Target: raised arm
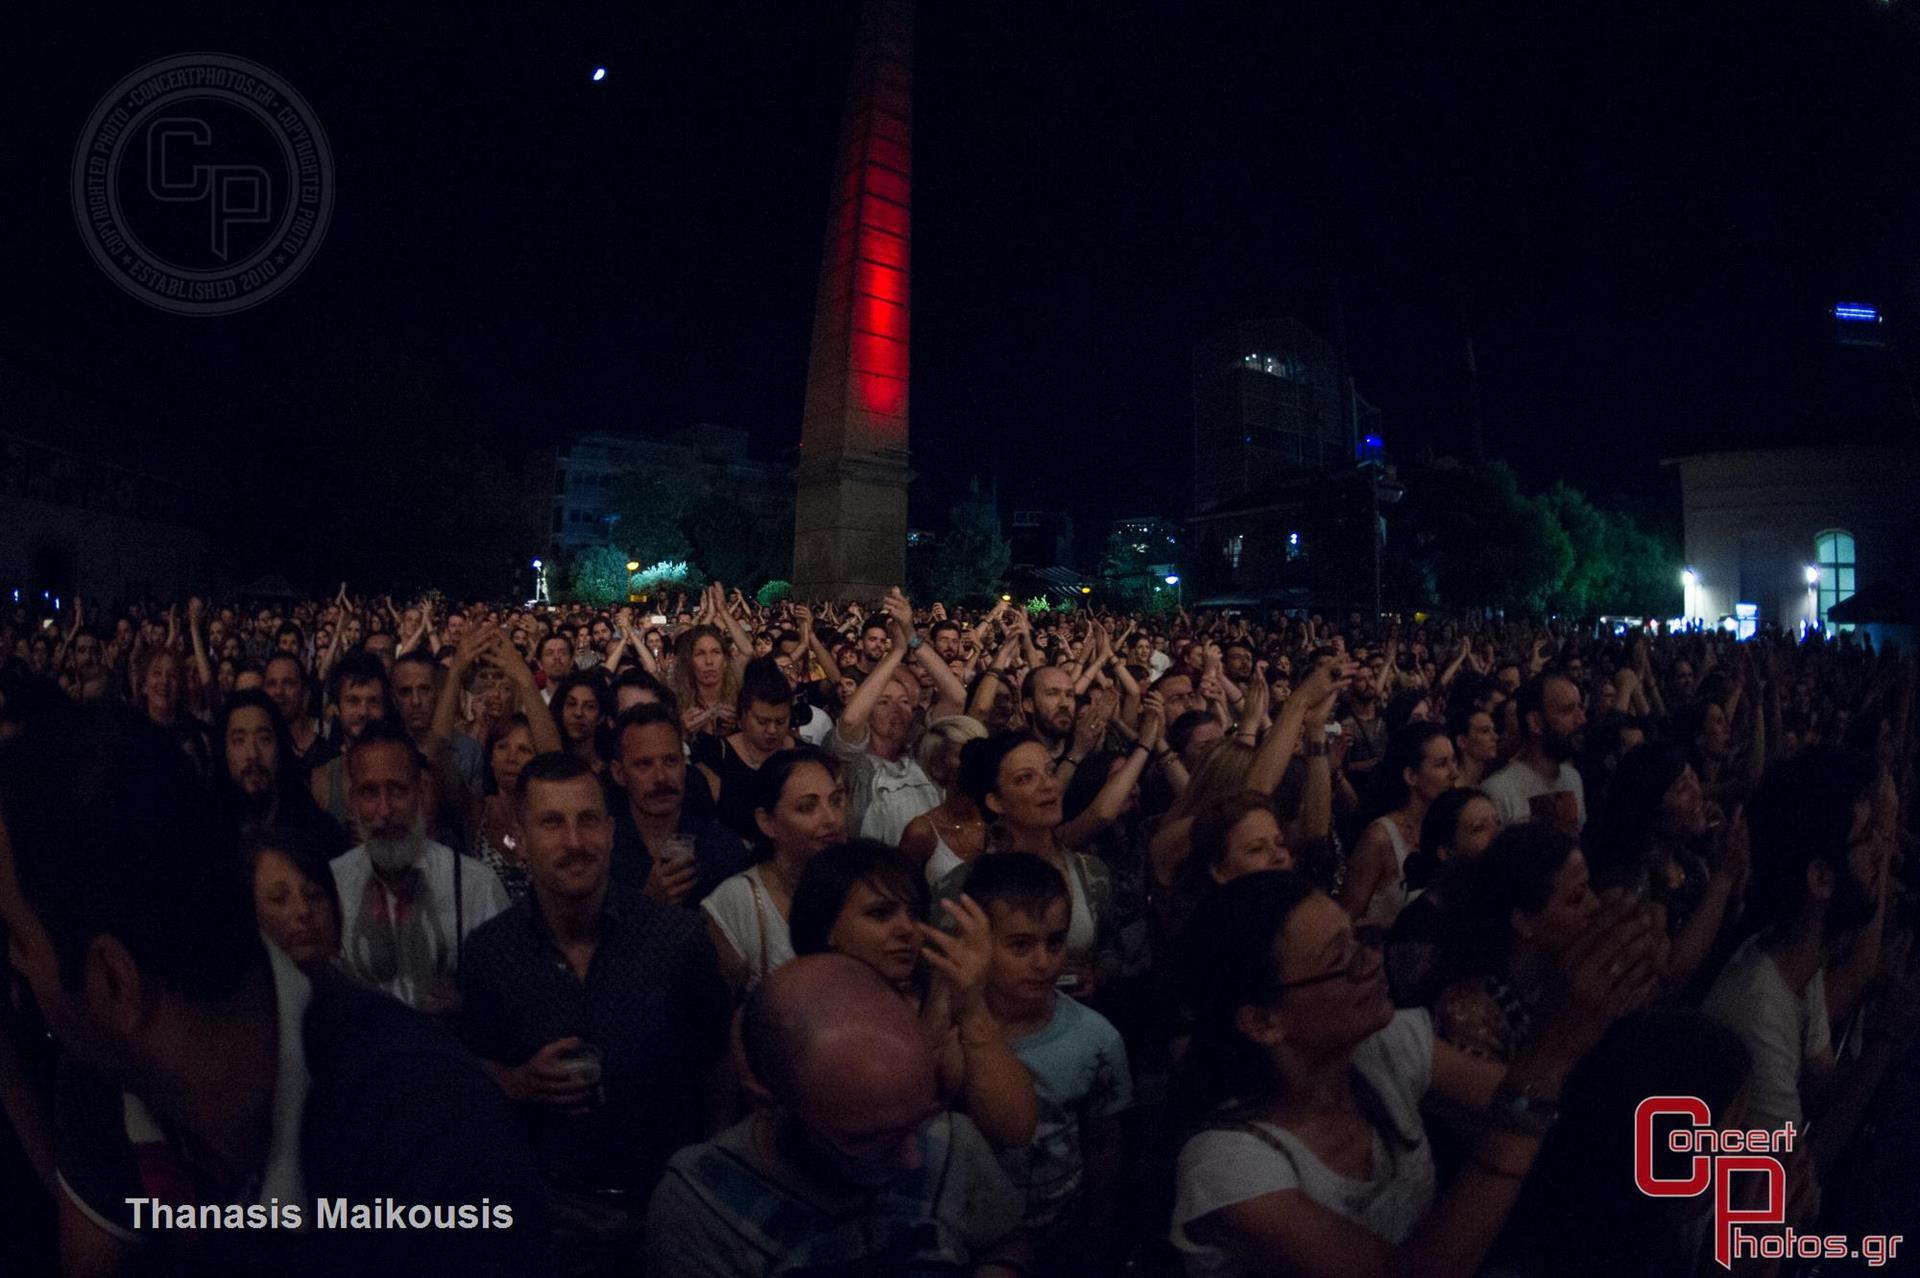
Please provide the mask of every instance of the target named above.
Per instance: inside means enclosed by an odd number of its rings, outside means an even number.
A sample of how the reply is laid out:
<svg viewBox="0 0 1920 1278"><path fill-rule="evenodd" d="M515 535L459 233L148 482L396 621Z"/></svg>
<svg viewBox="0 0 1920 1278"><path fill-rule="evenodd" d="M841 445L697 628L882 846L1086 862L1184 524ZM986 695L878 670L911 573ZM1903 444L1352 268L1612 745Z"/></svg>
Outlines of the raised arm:
<svg viewBox="0 0 1920 1278"><path fill-rule="evenodd" d="M1156 708L1143 722L1139 738L1127 755L1122 766L1114 769L1086 810L1055 832L1060 843L1069 848L1082 848L1120 816L1152 753L1157 747L1164 725Z"/></svg>
<svg viewBox="0 0 1920 1278"><path fill-rule="evenodd" d="M873 711L885 687L899 669L905 654L905 644L894 644L887 653L863 679L846 705L835 731L847 746L856 747L867 739L867 726Z"/></svg>
<svg viewBox="0 0 1920 1278"><path fill-rule="evenodd" d="M488 660L503 670L516 690L522 711L527 718L536 754L563 750L564 745L554 713L541 698L531 669L498 626L489 626L490 639L486 651Z"/></svg>
<svg viewBox="0 0 1920 1278"><path fill-rule="evenodd" d="M917 634L910 602L896 587L890 591L883 604L894 638L895 649L911 652L913 660L929 674L938 695L933 707L929 711L929 718L964 712L966 705L965 688L937 652Z"/></svg>
<svg viewBox="0 0 1920 1278"><path fill-rule="evenodd" d="M1329 707L1352 676L1354 666L1347 662L1325 662L1312 671L1282 706L1280 716L1258 748L1247 778L1248 788L1269 796L1275 792L1284 776L1301 739L1302 727L1309 709L1325 702Z"/></svg>

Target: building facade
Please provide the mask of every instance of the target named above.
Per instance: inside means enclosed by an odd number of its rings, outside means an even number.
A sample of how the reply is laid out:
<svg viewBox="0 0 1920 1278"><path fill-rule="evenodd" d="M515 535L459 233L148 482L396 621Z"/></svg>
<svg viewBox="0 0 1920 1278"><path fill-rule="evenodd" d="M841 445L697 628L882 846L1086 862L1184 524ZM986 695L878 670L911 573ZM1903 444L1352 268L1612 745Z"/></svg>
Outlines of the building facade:
<svg viewBox="0 0 1920 1278"><path fill-rule="evenodd" d="M1275 319L1241 323L1203 337L1194 347L1194 511L1203 512L1262 488L1270 481L1296 474L1322 472L1351 464L1359 452L1334 346L1295 319Z"/></svg>
<svg viewBox="0 0 1920 1278"><path fill-rule="evenodd" d="M752 457L747 432L701 423L655 440L596 431L579 437L563 448L536 453L528 479L545 508L549 552L559 556L618 541L616 498L621 481L632 472L648 472L669 476L701 502L719 502L749 520L782 521L791 519L792 468Z"/></svg>
<svg viewBox="0 0 1920 1278"><path fill-rule="evenodd" d="M198 524L204 501L182 484L12 435L0 435L0 578L9 601L70 599L77 594L95 599L122 600L152 596L180 598L217 587L224 566L211 539Z"/></svg>
<svg viewBox="0 0 1920 1278"><path fill-rule="evenodd" d="M1804 624L1824 623L1830 610L1863 589L1905 581L1920 541L1914 494L1920 493L1920 450L1838 446L1702 454L1669 460L1681 474L1685 537L1685 615L1709 625L1750 622L1796 630Z"/></svg>

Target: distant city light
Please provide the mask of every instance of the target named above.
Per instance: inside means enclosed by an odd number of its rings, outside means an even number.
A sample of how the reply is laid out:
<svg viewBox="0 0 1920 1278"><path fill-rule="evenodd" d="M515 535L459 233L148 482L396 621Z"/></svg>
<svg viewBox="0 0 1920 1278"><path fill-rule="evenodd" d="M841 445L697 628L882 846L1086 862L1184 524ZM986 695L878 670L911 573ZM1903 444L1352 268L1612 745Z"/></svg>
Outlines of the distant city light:
<svg viewBox="0 0 1920 1278"><path fill-rule="evenodd" d="M1862 303L1838 303L1831 310L1836 319L1854 322L1878 323L1882 321L1882 316L1876 307Z"/></svg>
<svg viewBox="0 0 1920 1278"><path fill-rule="evenodd" d="M1296 531L1289 534L1288 543L1291 546L1298 546L1300 542L1300 534Z"/></svg>
<svg viewBox="0 0 1920 1278"><path fill-rule="evenodd" d="M1809 587L1816 587L1820 579L1820 570L1814 566L1808 566L1805 570L1805 578Z"/></svg>
<svg viewBox="0 0 1920 1278"><path fill-rule="evenodd" d="M1180 577L1175 574L1168 574L1165 578L1166 585L1178 585L1180 581Z"/></svg>
<svg viewBox="0 0 1920 1278"><path fill-rule="evenodd" d="M596 68L593 72L591 78L594 82L599 82L604 80L607 75L607 69L603 66Z"/></svg>

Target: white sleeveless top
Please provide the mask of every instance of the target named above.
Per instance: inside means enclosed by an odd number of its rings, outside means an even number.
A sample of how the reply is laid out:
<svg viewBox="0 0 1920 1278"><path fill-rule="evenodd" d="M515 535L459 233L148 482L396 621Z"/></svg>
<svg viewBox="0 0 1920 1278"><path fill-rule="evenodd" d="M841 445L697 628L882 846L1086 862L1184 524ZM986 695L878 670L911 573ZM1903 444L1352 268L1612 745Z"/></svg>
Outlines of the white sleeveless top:
<svg viewBox="0 0 1920 1278"><path fill-rule="evenodd" d="M780 915L761 876L760 864L725 880L701 903L704 910L747 965L746 991L751 991L775 968L794 958L788 921Z"/></svg>
<svg viewBox="0 0 1920 1278"><path fill-rule="evenodd" d="M963 863L963 859L945 842L936 825L930 821L936 836L936 845L925 865L925 874L929 887L937 889L942 879Z"/></svg>
<svg viewBox="0 0 1920 1278"><path fill-rule="evenodd" d="M1409 900L1404 868L1410 849L1398 825L1389 815L1378 819L1371 825L1384 828L1394 854L1395 864L1392 877L1377 887L1363 914L1363 920L1390 927Z"/></svg>

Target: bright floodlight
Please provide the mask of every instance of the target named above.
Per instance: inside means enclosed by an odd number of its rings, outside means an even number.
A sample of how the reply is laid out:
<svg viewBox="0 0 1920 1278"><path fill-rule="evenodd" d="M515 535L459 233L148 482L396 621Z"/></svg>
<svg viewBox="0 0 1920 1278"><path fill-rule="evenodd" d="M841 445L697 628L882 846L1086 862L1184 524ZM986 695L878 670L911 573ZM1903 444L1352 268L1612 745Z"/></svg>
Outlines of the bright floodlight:
<svg viewBox="0 0 1920 1278"><path fill-rule="evenodd" d="M1818 585L1820 578L1820 570L1814 566L1808 566L1805 570L1805 575L1806 581L1809 587L1813 587Z"/></svg>
<svg viewBox="0 0 1920 1278"><path fill-rule="evenodd" d="M629 573L637 573L641 566L638 561L629 560L626 565L626 568Z"/></svg>
<svg viewBox="0 0 1920 1278"><path fill-rule="evenodd" d="M591 79L596 82L602 81L606 78L607 70L604 66L595 68L592 74Z"/></svg>
<svg viewBox="0 0 1920 1278"><path fill-rule="evenodd" d="M537 558L532 560L532 565L533 569L538 570L542 568L542 560Z"/></svg>
<svg viewBox="0 0 1920 1278"><path fill-rule="evenodd" d="M1170 574L1165 577L1165 581L1167 585L1178 585L1180 581L1180 577L1174 574Z"/></svg>
<svg viewBox="0 0 1920 1278"><path fill-rule="evenodd" d="M1698 580L1697 575L1694 570L1690 568L1685 568L1681 574L1681 579L1684 586L1691 587L1696 585Z"/></svg>

